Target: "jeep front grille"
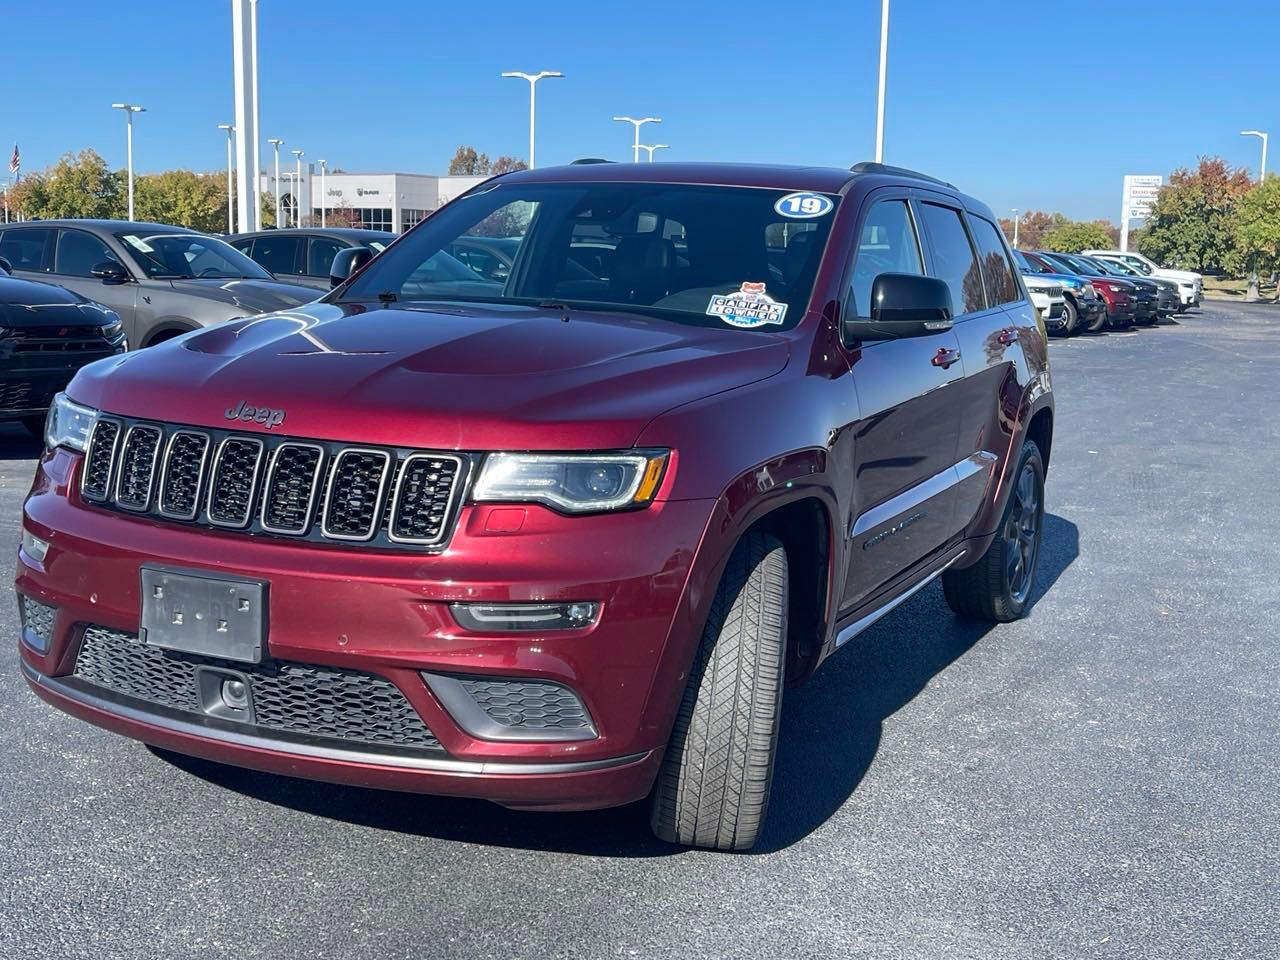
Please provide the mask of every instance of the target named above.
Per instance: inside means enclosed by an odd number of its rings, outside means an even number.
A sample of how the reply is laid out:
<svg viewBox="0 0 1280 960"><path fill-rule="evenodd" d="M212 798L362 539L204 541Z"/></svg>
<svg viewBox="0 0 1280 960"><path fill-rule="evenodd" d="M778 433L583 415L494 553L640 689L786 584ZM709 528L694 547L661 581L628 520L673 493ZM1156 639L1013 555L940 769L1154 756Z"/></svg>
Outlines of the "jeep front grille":
<svg viewBox="0 0 1280 960"><path fill-rule="evenodd" d="M85 458L80 489L83 500L97 506L201 526L325 542L361 542L396 548L440 548L447 542L472 465L468 455L395 448L370 448L265 435L254 435L102 416L96 423Z"/></svg>
<svg viewBox="0 0 1280 960"><path fill-rule="evenodd" d="M209 715L200 696L200 671L209 670L240 678L247 684L251 716L243 725L257 728L260 733L292 735L394 747L441 751L440 743L396 685L384 678L356 670L284 661L248 664L171 651L145 645L136 635L90 624L84 631L73 674L84 683L151 705L194 714Z"/></svg>

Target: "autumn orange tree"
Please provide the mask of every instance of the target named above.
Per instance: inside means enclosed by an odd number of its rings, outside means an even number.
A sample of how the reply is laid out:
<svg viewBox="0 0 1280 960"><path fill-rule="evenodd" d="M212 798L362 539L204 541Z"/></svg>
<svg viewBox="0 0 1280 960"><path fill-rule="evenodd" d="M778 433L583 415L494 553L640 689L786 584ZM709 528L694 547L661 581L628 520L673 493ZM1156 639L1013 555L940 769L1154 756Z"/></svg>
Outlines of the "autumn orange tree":
<svg viewBox="0 0 1280 960"><path fill-rule="evenodd" d="M1237 205L1253 186L1249 172L1243 168L1233 168L1220 157L1202 157L1196 169L1179 168L1171 174L1168 185L1162 188L1145 226L1140 248L1142 253L1160 263L1200 271L1220 271L1232 265L1233 221Z"/></svg>

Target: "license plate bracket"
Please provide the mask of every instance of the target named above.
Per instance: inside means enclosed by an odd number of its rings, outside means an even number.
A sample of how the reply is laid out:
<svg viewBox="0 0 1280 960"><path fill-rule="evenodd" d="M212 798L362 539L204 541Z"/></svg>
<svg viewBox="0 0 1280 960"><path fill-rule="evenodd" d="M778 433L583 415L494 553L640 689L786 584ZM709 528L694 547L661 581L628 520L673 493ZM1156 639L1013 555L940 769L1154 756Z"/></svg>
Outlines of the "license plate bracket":
<svg viewBox="0 0 1280 960"><path fill-rule="evenodd" d="M141 587L140 639L146 645L222 659L248 663L261 663L267 624L267 583L263 581L223 577L204 572L144 565L140 567Z"/></svg>

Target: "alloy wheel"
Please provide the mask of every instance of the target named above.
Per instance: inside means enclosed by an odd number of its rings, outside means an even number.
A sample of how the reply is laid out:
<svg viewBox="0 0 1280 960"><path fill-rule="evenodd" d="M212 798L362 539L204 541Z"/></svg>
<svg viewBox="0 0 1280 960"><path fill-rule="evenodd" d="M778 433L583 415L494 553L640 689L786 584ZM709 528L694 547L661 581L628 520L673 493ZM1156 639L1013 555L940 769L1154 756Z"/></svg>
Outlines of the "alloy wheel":
<svg viewBox="0 0 1280 960"><path fill-rule="evenodd" d="M1040 531L1043 514L1038 475L1034 463L1026 462L1023 466L1012 494L1013 500L1002 534L1006 545L1006 571L1011 599L1018 605L1025 604L1032 585L1038 552Z"/></svg>

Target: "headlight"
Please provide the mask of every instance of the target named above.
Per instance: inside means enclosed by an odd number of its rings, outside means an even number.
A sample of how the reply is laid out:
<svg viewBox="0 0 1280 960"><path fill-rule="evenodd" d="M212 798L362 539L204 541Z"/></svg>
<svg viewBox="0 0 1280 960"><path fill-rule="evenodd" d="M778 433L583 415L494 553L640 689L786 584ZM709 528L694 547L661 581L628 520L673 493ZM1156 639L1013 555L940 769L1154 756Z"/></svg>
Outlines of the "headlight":
<svg viewBox="0 0 1280 960"><path fill-rule="evenodd" d="M656 494L670 451L644 450L612 453L572 454L534 454L494 453L487 457L474 488L473 499L478 502L496 501L539 502L563 511L577 513L615 510L648 504Z"/></svg>
<svg viewBox="0 0 1280 960"><path fill-rule="evenodd" d="M60 392L55 397L50 407L45 426L45 444L51 449L61 446L80 451L86 451L98 411L71 401L65 394Z"/></svg>

